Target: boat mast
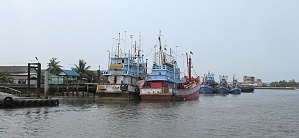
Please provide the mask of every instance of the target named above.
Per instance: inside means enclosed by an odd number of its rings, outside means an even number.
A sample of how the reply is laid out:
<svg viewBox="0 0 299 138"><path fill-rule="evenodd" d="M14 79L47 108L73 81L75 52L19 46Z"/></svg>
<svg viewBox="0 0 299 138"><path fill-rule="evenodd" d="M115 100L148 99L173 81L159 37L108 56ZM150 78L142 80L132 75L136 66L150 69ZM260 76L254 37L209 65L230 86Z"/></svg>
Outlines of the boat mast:
<svg viewBox="0 0 299 138"><path fill-rule="evenodd" d="M186 53L187 59L188 73L188 78L190 81L191 77L191 54L188 58L188 53Z"/></svg>
<svg viewBox="0 0 299 138"><path fill-rule="evenodd" d="M113 40L112 51L111 50L112 54L112 59L114 54L113 47L114 49L115 38L113 38Z"/></svg>
<svg viewBox="0 0 299 138"><path fill-rule="evenodd" d="M119 59L119 52L120 40L120 32L119 34L118 43L117 49L118 51L117 56Z"/></svg>
<svg viewBox="0 0 299 138"><path fill-rule="evenodd" d="M161 65L162 61L162 49L160 36L161 34L161 30L158 38L159 42L159 65Z"/></svg>
<svg viewBox="0 0 299 138"><path fill-rule="evenodd" d="M128 68L127 66L128 71L127 69L127 76L129 74L130 68L130 59L131 61L130 56L130 51L129 49L129 54L127 59L128 61L127 60L128 64L127 62Z"/></svg>
<svg viewBox="0 0 299 138"><path fill-rule="evenodd" d="M173 62L172 61L173 67L173 78L175 81L176 77L176 66L177 68L176 63L176 59L172 60ZM170 50L170 55L172 59L171 47ZM173 83L173 87L175 87L175 85L177 84ZM176 54L175 52L174 54ZM179 77L178 78L179 80Z"/></svg>
<svg viewBox="0 0 299 138"><path fill-rule="evenodd" d="M133 38L132 40L133 36L134 35L130 35L131 41L131 46L130 47L131 49L129 53L131 59L132 57L132 53L133 49L132 51L133 43Z"/></svg>
<svg viewBox="0 0 299 138"><path fill-rule="evenodd" d="M137 54L136 50L137 52L137 42L135 40L134 49L134 59L136 59Z"/></svg>
<svg viewBox="0 0 299 138"><path fill-rule="evenodd" d="M137 64L137 76L139 76L139 71L140 67L139 69L140 65L140 59L141 61L140 54L140 46L141 40L141 36L139 36L139 46L137 50L137 61L138 59Z"/></svg>

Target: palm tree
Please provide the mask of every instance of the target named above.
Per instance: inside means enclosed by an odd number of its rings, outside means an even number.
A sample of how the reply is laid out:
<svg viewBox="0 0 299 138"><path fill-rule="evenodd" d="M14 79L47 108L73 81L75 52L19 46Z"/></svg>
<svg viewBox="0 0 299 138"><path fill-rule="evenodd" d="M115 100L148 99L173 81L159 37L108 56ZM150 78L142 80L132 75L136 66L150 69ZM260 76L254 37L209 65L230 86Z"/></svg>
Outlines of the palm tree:
<svg viewBox="0 0 299 138"><path fill-rule="evenodd" d="M60 68L64 66L59 65L60 61L57 61L57 58L52 57L54 58L50 59L50 61L47 66L49 67L45 70L50 71L48 72L52 74L56 74L62 69Z"/></svg>
<svg viewBox="0 0 299 138"><path fill-rule="evenodd" d="M79 63L77 66L75 63L75 67L71 69L77 72L80 76L79 78L81 79L85 78L89 81L87 82L91 82L94 76L94 73L88 69L90 69L90 66L85 65L87 64L83 59L79 59Z"/></svg>

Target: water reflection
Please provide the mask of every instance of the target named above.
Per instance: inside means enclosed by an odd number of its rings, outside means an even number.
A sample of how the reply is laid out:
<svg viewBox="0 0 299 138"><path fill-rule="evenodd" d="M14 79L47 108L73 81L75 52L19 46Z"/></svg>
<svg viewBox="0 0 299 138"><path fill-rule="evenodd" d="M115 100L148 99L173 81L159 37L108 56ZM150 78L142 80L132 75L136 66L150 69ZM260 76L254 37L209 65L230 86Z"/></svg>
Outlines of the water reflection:
<svg viewBox="0 0 299 138"><path fill-rule="evenodd" d="M228 93L222 93L224 94L220 93L216 93L214 94L200 94L200 97L211 97L218 96L225 97L229 95Z"/></svg>
<svg viewBox="0 0 299 138"><path fill-rule="evenodd" d="M59 99L60 103L63 104L75 106L85 105L89 105L94 104L96 100L93 98L88 98L77 97L73 98L63 98Z"/></svg>

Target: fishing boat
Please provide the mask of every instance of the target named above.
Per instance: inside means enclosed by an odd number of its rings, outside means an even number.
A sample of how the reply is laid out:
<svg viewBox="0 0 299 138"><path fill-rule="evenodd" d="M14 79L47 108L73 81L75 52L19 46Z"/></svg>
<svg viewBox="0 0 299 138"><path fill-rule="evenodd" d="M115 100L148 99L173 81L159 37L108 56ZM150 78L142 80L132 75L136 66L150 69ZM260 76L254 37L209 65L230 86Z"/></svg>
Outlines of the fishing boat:
<svg viewBox="0 0 299 138"><path fill-rule="evenodd" d="M229 93L234 94L241 94L241 90L238 86L237 83L237 79L235 79L235 74L233 77L233 82L230 89Z"/></svg>
<svg viewBox="0 0 299 138"><path fill-rule="evenodd" d="M222 75L222 77L220 74L219 79L219 84L220 85L216 86L216 93L224 94L228 94L229 92L229 90L227 80L228 76L226 76Z"/></svg>
<svg viewBox="0 0 299 138"><path fill-rule="evenodd" d="M239 87L241 89L241 93L253 93L255 88L255 86L247 84L244 84Z"/></svg>
<svg viewBox="0 0 299 138"><path fill-rule="evenodd" d="M204 74L203 81L203 82L200 88L200 93L207 94L213 94L215 93L215 89L213 88L218 84L215 82L214 75L215 74L208 72L208 74Z"/></svg>
<svg viewBox="0 0 299 138"><path fill-rule="evenodd" d="M141 100L140 93L137 82L145 78L146 70L146 64L143 59L143 55L141 53L140 46L137 46L136 42L131 49L135 49L133 51L126 53L122 53L120 49L120 40L117 45L117 52L112 52L111 56L109 50L108 70L103 73L102 75L107 78L107 81L100 82L97 86L96 93L100 101L101 100L113 100L122 101Z"/></svg>
<svg viewBox="0 0 299 138"><path fill-rule="evenodd" d="M158 61L154 61L150 74L148 74L144 81L141 83L140 94L142 101L173 101L194 100L199 98L200 81L198 76L195 78L191 77L191 56L192 52L190 50L190 55L186 53L188 69L188 76L180 77L180 69L177 64L177 62L172 54L174 52L170 50L170 54L166 54L166 49L163 50L161 43L161 31L158 39L159 41L159 52L155 52L155 59L158 59Z"/></svg>

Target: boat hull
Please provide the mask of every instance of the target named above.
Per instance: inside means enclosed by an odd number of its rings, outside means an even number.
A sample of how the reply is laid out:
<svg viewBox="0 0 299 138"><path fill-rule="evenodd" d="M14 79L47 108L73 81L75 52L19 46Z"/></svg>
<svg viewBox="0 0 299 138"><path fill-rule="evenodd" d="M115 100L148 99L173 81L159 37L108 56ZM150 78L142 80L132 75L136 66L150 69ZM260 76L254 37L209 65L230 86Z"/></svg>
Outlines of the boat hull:
<svg viewBox="0 0 299 138"><path fill-rule="evenodd" d="M137 87L133 86L130 85L126 86L116 84L114 85L99 85L97 86L96 95L97 95L99 100L110 100L117 101L126 101L141 100L139 93L139 92L135 91L137 90Z"/></svg>
<svg viewBox="0 0 299 138"><path fill-rule="evenodd" d="M171 99L171 101L178 101L193 100L197 100L199 97L199 88L198 90L192 93L187 95L182 95L184 94L181 95L177 94L172 96Z"/></svg>
<svg viewBox="0 0 299 138"><path fill-rule="evenodd" d="M214 94L215 92L214 88L212 86L206 85L204 85L200 87L200 93L209 94Z"/></svg>
<svg viewBox="0 0 299 138"><path fill-rule="evenodd" d="M144 94L140 94L142 101L180 101L191 100L195 100L199 98L199 94L200 86L198 83L198 85L194 85L196 86L188 89L174 89L172 90L168 93L160 93L162 94L155 93L151 93L153 90L153 92L158 90L156 89L146 89L146 88L140 91L144 91L148 92Z"/></svg>
<svg viewBox="0 0 299 138"><path fill-rule="evenodd" d="M172 97L171 99L172 96L169 94L143 94L139 97L141 97L142 101L164 101L166 102L171 101Z"/></svg>
<svg viewBox="0 0 299 138"><path fill-rule="evenodd" d="M216 93L219 93L224 94L229 93L229 89L227 87L221 86L220 87L216 89Z"/></svg>
<svg viewBox="0 0 299 138"><path fill-rule="evenodd" d="M246 86L244 87L240 87L241 91L241 93L250 93L254 92L254 87Z"/></svg>
<svg viewBox="0 0 299 138"><path fill-rule="evenodd" d="M232 88L230 91L231 94L241 94L241 89L239 88Z"/></svg>
<svg viewBox="0 0 299 138"><path fill-rule="evenodd" d="M126 101L141 100L140 96L138 96L140 95L136 93L124 92L100 92L102 93L97 93L98 99L101 100L119 101Z"/></svg>

